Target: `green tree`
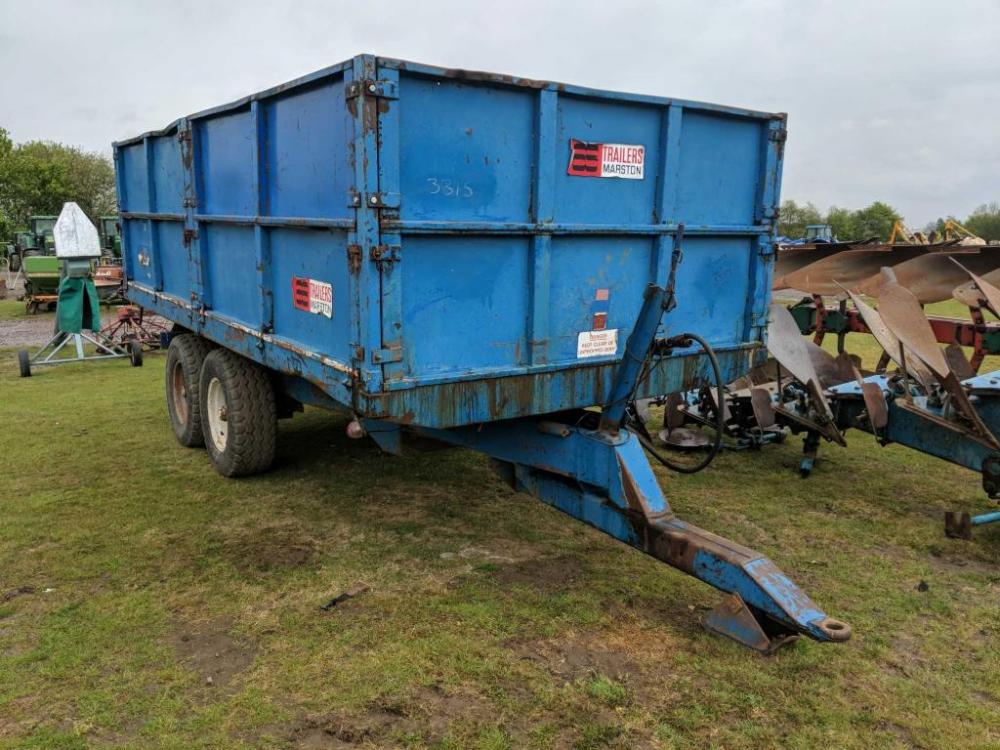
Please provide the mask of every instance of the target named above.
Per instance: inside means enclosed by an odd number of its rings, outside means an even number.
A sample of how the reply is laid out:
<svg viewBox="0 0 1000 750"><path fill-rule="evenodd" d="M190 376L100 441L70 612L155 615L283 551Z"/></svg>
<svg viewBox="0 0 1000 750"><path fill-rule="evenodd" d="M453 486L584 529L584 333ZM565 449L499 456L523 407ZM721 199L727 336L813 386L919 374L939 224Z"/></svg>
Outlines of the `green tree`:
<svg viewBox="0 0 1000 750"><path fill-rule="evenodd" d="M11 154L14 147L6 129L0 128L0 243L10 237L15 229L13 222L4 209L3 200L3 195L9 182L8 174Z"/></svg>
<svg viewBox="0 0 1000 750"><path fill-rule="evenodd" d="M64 202L75 201L92 218L116 211L114 170L109 159L103 155L86 152L78 148L51 142L35 141L14 145L5 130L0 129L0 226L4 238L9 237L14 230L25 227L30 216L40 214L58 214Z"/></svg>
<svg viewBox="0 0 1000 750"><path fill-rule="evenodd" d="M902 218L892 207L885 203L877 201L865 208L855 211L852 215L854 236L850 239L863 239L874 237L886 241L891 233L894 222Z"/></svg>
<svg viewBox="0 0 1000 750"><path fill-rule="evenodd" d="M818 208L810 202L800 206L793 200L786 200L781 204L779 216L778 234L790 238L804 237L806 225L824 223L822 215Z"/></svg>
<svg viewBox="0 0 1000 750"><path fill-rule="evenodd" d="M834 237L841 241L848 241L856 238L856 234L854 224L854 213L850 209L834 206L829 209L826 216L825 222L830 225Z"/></svg>
<svg viewBox="0 0 1000 750"><path fill-rule="evenodd" d="M931 233L933 232L940 236L943 232L945 227L946 218L939 217L937 220L929 222L923 227L922 231L924 235L930 237ZM949 216L948 218L953 219L954 217Z"/></svg>
<svg viewBox="0 0 1000 750"><path fill-rule="evenodd" d="M1000 241L1000 203L995 201L988 204L984 204L975 209L964 223L965 227L975 234L987 241Z"/></svg>

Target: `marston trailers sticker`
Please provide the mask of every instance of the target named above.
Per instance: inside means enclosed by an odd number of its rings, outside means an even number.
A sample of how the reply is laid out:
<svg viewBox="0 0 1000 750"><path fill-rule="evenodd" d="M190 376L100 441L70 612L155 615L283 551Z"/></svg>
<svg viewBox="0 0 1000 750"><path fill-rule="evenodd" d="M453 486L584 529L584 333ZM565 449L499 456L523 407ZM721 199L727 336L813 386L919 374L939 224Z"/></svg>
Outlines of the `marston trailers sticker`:
<svg viewBox="0 0 1000 750"><path fill-rule="evenodd" d="M292 277L292 286L293 304L295 308L315 314L320 314L332 319L332 284L302 277Z"/></svg>
<svg viewBox="0 0 1000 750"><path fill-rule="evenodd" d="M571 151L567 174L572 176L635 179L644 179L644 169L645 149L642 145L594 143L570 139Z"/></svg>

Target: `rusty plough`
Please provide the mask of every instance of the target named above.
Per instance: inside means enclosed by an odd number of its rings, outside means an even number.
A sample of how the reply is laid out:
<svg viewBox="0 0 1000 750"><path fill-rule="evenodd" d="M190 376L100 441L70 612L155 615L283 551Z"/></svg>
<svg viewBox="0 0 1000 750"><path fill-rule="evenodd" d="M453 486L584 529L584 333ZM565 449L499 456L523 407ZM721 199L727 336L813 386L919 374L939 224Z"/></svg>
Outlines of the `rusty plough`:
<svg viewBox="0 0 1000 750"><path fill-rule="evenodd" d="M844 433L851 428L871 433L881 445L901 444L980 473L985 492L992 499L1000 498L1000 372L976 373L985 354L993 352L982 343L1000 329L1000 323L987 321L987 313L1000 319L1000 247L956 244L941 246L913 246L910 252L874 245L828 253L829 246L819 248L818 261L782 269L775 285L792 285L816 296L813 310L822 309L824 295L840 297L836 312L846 324L845 331L871 334L884 352L875 372L862 372L859 358L846 354L840 330L837 357L804 336L802 305L771 304L767 346L772 359L728 387L723 408L729 447L754 447L781 439L786 433L804 434L804 454L799 468L804 477L811 473L821 441L846 444ZM705 394L689 394L668 398L663 439L670 445L670 435L691 425L711 424L720 406ZM948 327L924 314L922 305L952 297L972 309L972 321L951 321ZM978 515L949 512L945 520L947 535L970 539L973 527L1000 521L1000 511ZM877 259L892 262L869 274ZM974 341L959 335L967 328L977 335ZM971 363L963 346L975 346Z"/></svg>

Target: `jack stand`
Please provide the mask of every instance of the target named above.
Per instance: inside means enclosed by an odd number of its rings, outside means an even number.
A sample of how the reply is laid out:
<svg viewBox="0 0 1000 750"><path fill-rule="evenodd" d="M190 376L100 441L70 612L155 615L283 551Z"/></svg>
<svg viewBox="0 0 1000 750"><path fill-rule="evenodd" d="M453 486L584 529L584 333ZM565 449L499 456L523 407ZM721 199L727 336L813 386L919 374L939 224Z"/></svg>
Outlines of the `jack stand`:
<svg viewBox="0 0 1000 750"><path fill-rule="evenodd" d="M816 460L820 441L820 437L819 433L810 430L806 434L803 440L803 455L800 464L800 476L803 478L810 476Z"/></svg>
<svg viewBox="0 0 1000 750"><path fill-rule="evenodd" d="M972 527L1000 522L1000 512L996 511L973 516L967 512L954 512L948 511L945 515L945 532L948 537L966 540L972 540Z"/></svg>
<svg viewBox="0 0 1000 750"><path fill-rule="evenodd" d="M704 619L703 624L708 631L722 635L763 654L771 654L783 646L799 639L799 634L777 631L772 627L770 633L765 630L767 620L751 610L737 592L724 598Z"/></svg>

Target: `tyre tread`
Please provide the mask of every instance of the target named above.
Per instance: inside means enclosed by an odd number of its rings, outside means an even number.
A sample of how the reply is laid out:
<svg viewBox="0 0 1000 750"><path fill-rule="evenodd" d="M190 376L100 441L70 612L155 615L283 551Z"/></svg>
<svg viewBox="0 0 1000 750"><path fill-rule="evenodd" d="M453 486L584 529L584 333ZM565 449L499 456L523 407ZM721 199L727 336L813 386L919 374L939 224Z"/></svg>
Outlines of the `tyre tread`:
<svg viewBox="0 0 1000 750"><path fill-rule="evenodd" d="M168 412L170 411L171 375L175 356L181 360L183 370L188 381L188 392L190 396L188 408L188 422L186 427L179 432L171 414L171 425L179 442L186 447L201 447L205 445L200 414L201 406L200 389L201 369L204 361L213 348L211 342L195 334L186 333L172 337L169 347L166 368L166 385Z"/></svg>
<svg viewBox="0 0 1000 750"><path fill-rule="evenodd" d="M207 391L207 383L214 370L222 382L227 395L227 417L229 428L226 452L218 453L209 437L206 443L215 468L225 476L233 477L246 476L266 471L273 463L277 440L277 409L273 386L266 370L255 363L227 349L215 349L206 358L202 372L199 397Z"/></svg>

